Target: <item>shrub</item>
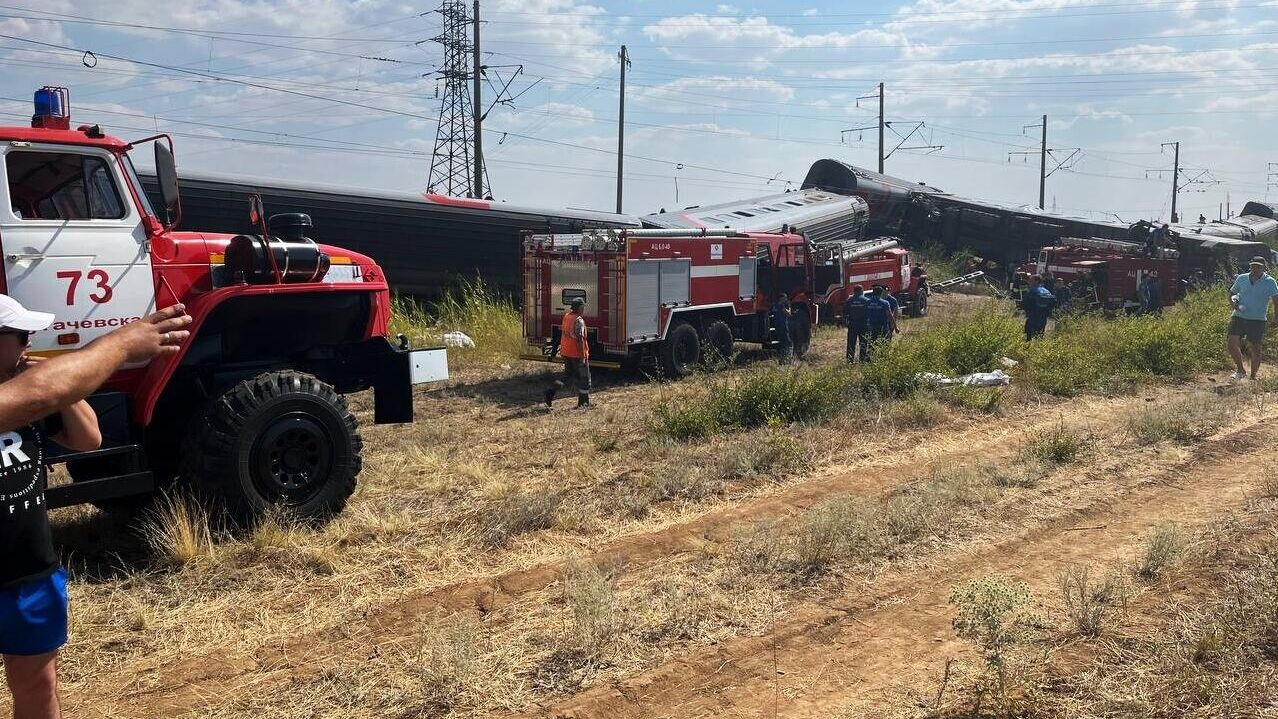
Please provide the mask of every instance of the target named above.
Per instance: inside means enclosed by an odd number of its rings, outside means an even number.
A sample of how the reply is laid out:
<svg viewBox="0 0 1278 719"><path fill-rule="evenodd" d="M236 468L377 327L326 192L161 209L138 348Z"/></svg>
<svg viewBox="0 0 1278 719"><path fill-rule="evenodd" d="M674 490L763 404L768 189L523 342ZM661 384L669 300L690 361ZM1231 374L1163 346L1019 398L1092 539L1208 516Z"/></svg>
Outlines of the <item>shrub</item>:
<svg viewBox="0 0 1278 719"><path fill-rule="evenodd" d="M888 423L896 427L905 429L930 427L940 422L944 415L944 411L937 401L930 395L921 390L903 399L891 403L885 410L885 417Z"/></svg>
<svg viewBox="0 0 1278 719"><path fill-rule="evenodd" d="M481 537L486 544L493 546L507 546L515 536L534 531L548 529L554 526L556 513L562 502L562 496L554 492L516 492L502 498L484 517Z"/></svg>
<svg viewBox="0 0 1278 719"><path fill-rule="evenodd" d="M1051 464L1066 464L1073 463L1092 441L1088 435L1073 429L1065 427L1062 421L1052 428L1039 431L1031 435L1022 451L1025 458Z"/></svg>
<svg viewBox="0 0 1278 719"><path fill-rule="evenodd" d="M1090 569L1082 565L1073 565L1062 573L1059 580L1065 612L1080 635L1095 637L1100 635L1105 621L1117 604L1126 602L1128 588L1119 577L1111 576L1102 581L1093 581L1090 576Z"/></svg>
<svg viewBox="0 0 1278 719"><path fill-rule="evenodd" d="M474 692L484 670L480 663L480 640L478 626L471 620L463 619L447 623L443 626L434 626L423 632L423 645L417 665L420 700L433 716L443 716L464 703L467 695Z"/></svg>
<svg viewBox="0 0 1278 719"><path fill-rule="evenodd" d="M1142 554L1137 561L1135 571L1142 578L1152 581L1157 579L1168 569L1179 561L1187 550L1187 541L1180 529L1174 524L1167 523L1155 527Z"/></svg>
<svg viewBox="0 0 1278 719"><path fill-rule="evenodd" d="M612 579L591 562L571 565L562 586L563 597L572 614L572 623L567 639L569 646L593 654L603 649L621 631L621 618L619 613Z"/></svg>
<svg viewBox="0 0 1278 719"><path fill-rule="evenodd" d="M1164 440L1187 444L1201 440L1214 433L1233 419L1237 410L1230 402L1222 402L1220 397L1204 393L1166 403L1155 404L1135 412L1127 418L1127 431L1138 444L1149 445Z"/></svg>
<svg viewBox="0 0 1278 719"><path fill-rule="evenodd" d="M720 419L715 413L715 408L703 398L684 398L677 400L669 400L658 403L654 408L651 424L653 431L662 436L677 440L685 441L704 438L718 431L721 426Z"/></svg>
<svg viewBox="0 0 1278 719"><path fill-rule="evenodd" d="M998 575L993 575L972 581L955 589L949 601L958 610L952 624L959 636L974 643L982 654L986 672L983 684L977 691L977 716L986 693L995 690L1002 704L1006 707L1008 692L1014 675L1011 664L1013 650L1023 638L1032 621L1026 610L1031 598L1027 585Z"/></svg>
<svg viewBox="0 0 1278 719"><path fill-rule="evenodd" d="M1000 412L1004 389L996 387L979 387L963 385L957 385L952 387L939 389L935 394L942 401L950 405L965 411L988 415L994 415Z"/></svg>
<svg viewBox="0 0 1278 719"><path fill-rule="evenodd" d="M163 495L143 516L140 528L141 533L153 552L169 565L176 567L183 567L213 558L216 549L211 528L209 513L203 504L184 494Z"/></svg>
<svg viewBox="0 0 1278 719"><path fill-rule="evenodd" d="M713 381L705 395L672 399L658 403L654 409L652 425L656 433L674 439L686 440L701 438L724 429L750 429L770 425L783 425L798 422L816 422L827 419L853 401L848 391L848 370L840 365L815 368L771 368L749 372L740 377Z"/></svg>
<svg viewBox="0 0 1278 719"><path fill-rule="evenodd" d="M391 334L405 333L415 344L438 344L446 332L461 331L475 342L474 348L458 347L449 349L449 363L458 366L468 363L498 363L517 359L525 347L521 317L515 302L490 288L481 277L460 279L456 288L445 291L441 298L427 310L419 302L398 296L392 304Z"/></svg>
<svg viewBox="0 0 1278 719"><path fill-rule="evenodd" d="M769 436L762 444L752 441L732 445L725 452L718 464L718 474L725 479L742 479L764 474L783 474L787 472L803 470L811 466L811 454L809 449L802 441L780 431Z"/></svg>
<svg viewBox="0 0 1278 719"><path fill-rule="evenodd" d="M1016 319L1005 309L991 303L983 305L972 313L958 317L934 328L918 339L923 354L930 359L934 369L956 375L990 370L999 366L1000 360L1022 343L1022 329Z"/></svg>

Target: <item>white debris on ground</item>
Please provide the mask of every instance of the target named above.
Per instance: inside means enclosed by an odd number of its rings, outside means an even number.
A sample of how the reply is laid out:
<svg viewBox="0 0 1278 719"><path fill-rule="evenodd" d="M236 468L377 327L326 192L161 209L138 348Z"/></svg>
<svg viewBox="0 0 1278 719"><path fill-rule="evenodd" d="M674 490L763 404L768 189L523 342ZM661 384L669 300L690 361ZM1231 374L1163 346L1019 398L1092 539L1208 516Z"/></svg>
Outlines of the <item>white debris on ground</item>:
<svg viewBox="0 0 1278 719"><path fill-rule="evenodd" d="M464 333L459 331L452 331L444 334L442 339L445 346L455 348L472 348L476 347L474 340Z"/></svg>
<svg viewBox="0 0 1278 719"><path fill-rule="evenodd" d="M919 379L928 384L935 386L951 386L960 385L986 387L1011 385L1011 377L1000 369L995 371L973 373L957 377L951 377L937 373L922 373L918 375Z"/></svg>

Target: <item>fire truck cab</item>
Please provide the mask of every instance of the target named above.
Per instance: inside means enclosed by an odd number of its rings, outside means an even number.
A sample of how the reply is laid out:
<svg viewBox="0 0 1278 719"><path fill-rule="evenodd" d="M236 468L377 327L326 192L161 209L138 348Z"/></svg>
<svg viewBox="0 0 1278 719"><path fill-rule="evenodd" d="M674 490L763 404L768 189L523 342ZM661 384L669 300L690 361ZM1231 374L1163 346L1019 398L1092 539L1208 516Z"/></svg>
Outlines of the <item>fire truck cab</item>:
<svg viewBox="0 0 1278 719"><path fill-rule="evenodd" d="M248 520L270 507L281 506L299 518L324 518L340 511L355 487L362 445L357 422L341 394L373 387L375 423L413 421L412 385L447 377L444 349L412 351L387 339L391 297L382 270L371 258L306 239L309 217L286 214L263 220L259 201L253 210L250 234L236 236L174 231L181 215L171 138L161 135L130 143L107 135L96 125L71 129L68 92L61 87L38 90L32 127L0 127L0 251L3 255L0 289L30 308L55 314L53 326L32 336L30 354L51 356L78 348L159 308L182 302L193 319L190 338L178 353L122 369L89 401L97 411L104 441L96 452L55 454L53 461L66 463L74 483L49 488L45 498L50 508L89 501L105 509L131 511L158 491L176 484L213 501L238 520ZM137 145L153 141L163 206L154 208L142 190L129 153Z"/></svg>
<svg viewBox="0 0 1278 719"><path fill-rule="evenodd" d="M731 356L735 341L750 342L773 348L781 343L769 312L782 293L789 297L792 310L791 335L795 352L802 357L810 345L811 327L818 319L812 288L812 253L806 240L798 234L744 233L730 229L714 230L642 229L638 230L596 230L574 235L525 234L523 269L523 317L525 338L530 346L526 359L553 360L558 342L561 321L573 299L584 298L593 364L604 366L659 366L667 376L682 377L692 372L708 353L724 359Z"/></svg>
<svg viewBox="0 0 1278 719"><path fill-rule="evenodd" d="M1044 247L1030 256L1028 261L1014 272L1013 289L1020 291L1026 286L1030 274L1055 278L1058 287L1066 286L1071 302L1110 311L1134 311L1142 307L1141 286L1147 277L1152 277L1157 285L1160 306L1168 306L1177 301L1184 291L1179 274L1178 252L1168 248L1156 248L1153 255L1148 255L1142 245L1120 241L1084 238L1069 238L1064 245Z"/></svg>
<svg viewBox="0 0 1278 719"><path fill-rule="evenodd" d="M823 315L832 318L840 316L844 302L852 293L853 286L860 285L868 293L874 285L883 285L888 293L896 297L903 312L912 317L927 316L930 293L926 273L922 265L912 261L910 252L900 246L895 238L881 238L876 240L847 242L837 241L814 244L816 285L820 301L827 309Z"/></svg>

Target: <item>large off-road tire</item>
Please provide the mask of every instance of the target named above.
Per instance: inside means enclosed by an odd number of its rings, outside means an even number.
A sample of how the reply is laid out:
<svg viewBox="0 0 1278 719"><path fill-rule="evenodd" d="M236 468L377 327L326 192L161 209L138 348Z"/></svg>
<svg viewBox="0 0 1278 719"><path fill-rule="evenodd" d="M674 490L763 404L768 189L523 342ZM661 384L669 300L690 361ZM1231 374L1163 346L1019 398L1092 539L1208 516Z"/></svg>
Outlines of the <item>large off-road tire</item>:
<svg viewBox="0 0 1278 719"><path fill-rule="evenodd" d="M735 340L731 327L725 322L721 320L715 320L706 327L705 336L705 343L707 359L714 363L726 363L732 359Z"/></svg>
<svg viewBox="0 0 1278 719"><path fill-rule="evenodd" d="M909 315L912 317L925 317L928 313L928 309L930 292L927 286L923 285L918 288L914 301L909 306Z"/></svg>
<svg viewBox="0 0 1278 719"><path fill-rule="evenodd" d="M208 405L204 417L194 423L183 444L182 483L223 510L232 522L249 523L271 508L278 508L300 521L323 521L340 512L353 492L362 464L362 443L357 424L344 399L332 387L313 376L295 371L274 371L241 382Z"/></svg>
<svg viewBox="0 0 1278 719"><path fill-rule="evenodd" d="M701 360L701 340L694 325L685 322L677 322L669 331L659 350L659 357L662 369L666 376L675 379L686 377L692 373Z"/></svg>
<svg viewBox="0 0 1278 719"><path fill-rule="evenodd" d="M810 322L810 316L805 306L797 306L792 317L791 326L791 337L793 345L793 351L796 358L803 359L810 349L812 336L812 328Z"/></svg>

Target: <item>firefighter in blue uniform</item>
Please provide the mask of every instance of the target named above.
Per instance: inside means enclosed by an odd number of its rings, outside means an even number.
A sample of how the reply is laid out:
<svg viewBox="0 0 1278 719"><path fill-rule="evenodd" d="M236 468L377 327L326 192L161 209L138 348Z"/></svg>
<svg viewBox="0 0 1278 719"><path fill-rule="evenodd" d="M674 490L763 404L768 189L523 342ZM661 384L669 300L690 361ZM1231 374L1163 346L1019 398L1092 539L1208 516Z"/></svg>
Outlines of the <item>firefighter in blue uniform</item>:
<svg viewBox="0 0 1278 719"><path fill-rule="evenodd" d="M793 349L793 343L790 328L791 319L789 298L785 293L781 293L771 309L770 318L774 338L778 353L778 358L781 364L788 364L792 361Z"/></svg>
<svg viewBox="0 0 1278 719"><path fill-rule="evenodd" d="M863 362L869 360L868 299L864 293L864 288L859 284L852 287L852 293L844 302L842 311L847 330L846 358L848 362L854 362L858 359Z"/></svg>
<svg viewBox="0 0 1278 719"><path fill-rule="evenodd" d="M876 285L871 295L867 300L867 324L870 340L874 342L888 342L896 331L896 326L891 304L885 297L882 285Z"/></svg>
<svg viewBox="0 0 1278 719"><path fill-rule="evenodd" d="M1022 308L1026 315L1025 330L1026 341L1030 341L1044 334L1049 317L1056 298L1047 288L1042 285L1042 279L1036 274L1029 277L1029 287L1024 296L1022 303Z"/></svg>

